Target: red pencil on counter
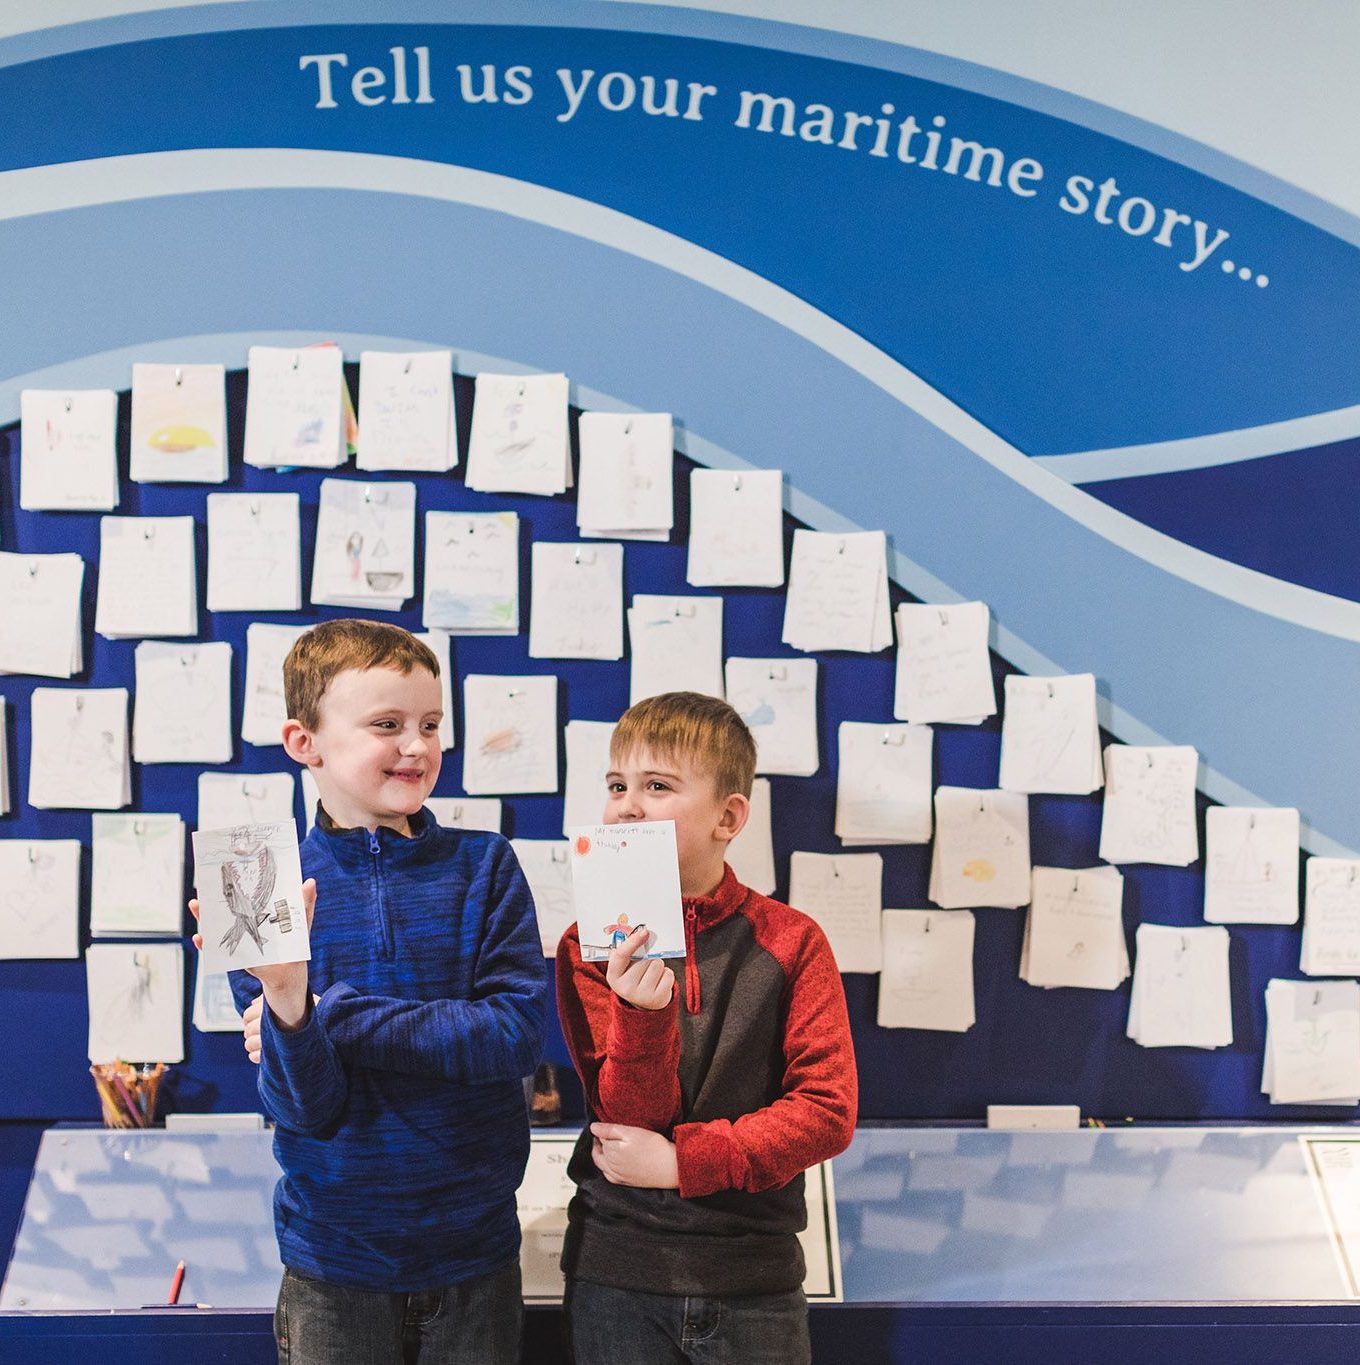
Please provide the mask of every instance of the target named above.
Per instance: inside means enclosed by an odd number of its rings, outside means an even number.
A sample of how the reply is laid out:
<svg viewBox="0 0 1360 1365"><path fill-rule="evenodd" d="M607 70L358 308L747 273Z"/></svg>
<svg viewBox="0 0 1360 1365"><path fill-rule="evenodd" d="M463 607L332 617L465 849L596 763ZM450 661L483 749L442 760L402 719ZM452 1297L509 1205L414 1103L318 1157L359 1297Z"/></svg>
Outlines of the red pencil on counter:
<svg viewBox="0 0 1360 1365"><path fill-rule="evenodd" d="M185 1261L179 1260L173 1278L167 1301L168 1305L177 1305L185 1274Z"/></svg>

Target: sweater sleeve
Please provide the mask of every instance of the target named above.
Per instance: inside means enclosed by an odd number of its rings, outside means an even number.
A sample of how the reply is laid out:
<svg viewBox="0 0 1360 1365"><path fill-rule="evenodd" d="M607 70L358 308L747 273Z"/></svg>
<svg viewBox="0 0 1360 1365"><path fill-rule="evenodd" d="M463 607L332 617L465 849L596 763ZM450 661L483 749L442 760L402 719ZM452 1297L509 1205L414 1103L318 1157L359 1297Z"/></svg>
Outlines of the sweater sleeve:
<svg viewBox="0 0 1360 1365"><path fill-rule="evenodd" d="M359 992L343 982L329 988L316 1011L324 1030L344 1059L352 1064L468 1084L517 1079L532 1073L542 1053L546 998L546 971L530 893L511 846L501 841L489 871L484 890L486 908L470 997L423 1001Z"/></svg>
<svg viewBox="0 0 1360 1365"><path fill-rule="evenodd" d="M678 983L667 1006L659 1010L640 1009L621 1000L607 984L604 963L582 961L577 927L573 925L559 942L557 957L557 989L559 1014L565 1039L592 1114L598 1120L668 1132L680 1111L679 1060Z"/></svg>
<svg viewBox="0 0 1360 1365"><path fill-rule="evenodd" d="M681 1124L674 1130L681 1197L692 1198L729 1190L756 1192L783 1186L806 1169L845 1150L853 1136L857 1110L857 1075L843 986L829 943L818 926L809 922L791 962L785 964L787 1012L785 1022L783 1092L772 1104L735 1119Z"/></svg>
<svg viewBox="0 0 1360 1365"><path fill-rule="evenodd" d="M261 1060L259 1069L258 1090L265 1113L281 1127L310 1136L320 1135L332 1126L344 1108L349 1088L340 1058L319 1023L316 1009L310 1002L302 1027L291 1032L278 1029L271 1010L266 1006L261 1015Z"/></svg>

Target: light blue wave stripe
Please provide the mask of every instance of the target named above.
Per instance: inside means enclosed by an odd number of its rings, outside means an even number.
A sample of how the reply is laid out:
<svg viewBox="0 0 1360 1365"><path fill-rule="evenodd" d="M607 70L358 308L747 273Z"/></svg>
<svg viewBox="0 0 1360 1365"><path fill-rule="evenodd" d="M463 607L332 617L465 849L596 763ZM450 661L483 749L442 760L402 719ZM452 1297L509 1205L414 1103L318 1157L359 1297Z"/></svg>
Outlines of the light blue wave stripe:
<svg viewBox="0 0 1360 1365"><path fill-rule="evenodd" d="M594 0L460 0L453 14L447 0L403 0L382 7L382 22L577 27L650 33L733 42L894 71L1029 108L1124 141L1206 175L1355 245L1360 245L1360 217L1231 155L1180 133L1063 90L957 58L859 36L753 18L649 5L638 7ZM0 67L110 44L190 34L318 24L374 24L372 0L236 0L230 3L115 16L0 39Z"/></svg>

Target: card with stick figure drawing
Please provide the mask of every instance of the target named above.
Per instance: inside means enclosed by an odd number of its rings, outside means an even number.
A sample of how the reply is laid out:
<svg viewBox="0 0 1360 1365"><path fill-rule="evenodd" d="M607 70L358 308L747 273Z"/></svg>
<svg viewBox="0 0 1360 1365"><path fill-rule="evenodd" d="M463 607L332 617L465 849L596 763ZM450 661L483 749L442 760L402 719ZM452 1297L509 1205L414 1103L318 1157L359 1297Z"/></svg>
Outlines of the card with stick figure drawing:
<svg viewBox="0 0 1360 1365"><path fill-rule="evenodd" d="M648 931L647 945L634 957L683 957L686 953L675 827L673 820L577 826L568 831L574 899L583 960L602 961L637 928L645 925Z"/></svg>
<svg viewBox="0 0 1360 1365"><path fill-rule="evenodd" d="M311 955L301 887L302 881L295 823L291 820L270 824L243 824L228 828L194 832L195 884L200 907L199 931L203 938L202 969L210 972L309 960Z"/></svg>

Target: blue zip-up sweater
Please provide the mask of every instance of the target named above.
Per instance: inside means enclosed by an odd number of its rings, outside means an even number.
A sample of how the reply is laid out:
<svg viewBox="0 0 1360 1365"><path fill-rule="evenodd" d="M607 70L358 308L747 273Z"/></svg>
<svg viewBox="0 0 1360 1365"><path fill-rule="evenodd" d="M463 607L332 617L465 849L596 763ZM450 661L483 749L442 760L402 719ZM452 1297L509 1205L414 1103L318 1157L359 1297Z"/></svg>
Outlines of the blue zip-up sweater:
<svg viewBox="0 0 1360 1365"><path fill-rule="evenodd" d="M514 1197L528 1160L529 1134L521 1079L537 1065L542 1045L547 978L530 892L509 843L498 834L444 829L424 810L411 818L412 838L389 830L337 829L323 813L301 847L302 873L317 880L317 907L311 934L310 987L321 998L297 1032L282 1033L264 1010L259 1090L264 1110L276 1122L275 1153L283 1173L273 1200L282 1263L302 1275L379 1292L420 1292L493 1271L516 1257L520 1238ZM236 971L231 982L242 1009L260 992L255 977Z"/></svg>

